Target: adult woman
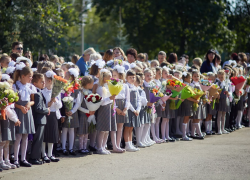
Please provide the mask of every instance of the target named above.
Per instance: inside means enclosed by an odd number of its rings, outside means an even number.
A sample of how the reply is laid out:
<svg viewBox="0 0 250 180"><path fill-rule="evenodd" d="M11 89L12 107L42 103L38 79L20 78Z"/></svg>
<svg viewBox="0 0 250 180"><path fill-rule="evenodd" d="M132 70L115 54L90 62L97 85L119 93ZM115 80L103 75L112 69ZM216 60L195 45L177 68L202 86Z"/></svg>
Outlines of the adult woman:
<svg viewBox="0 0 250 180"><path fill-rule="evenodd" d="M75 54L74 54L71 59L71 62L75 64L76 64L79 58L79 55Z"/></svg>
<svg viewBox="0 0 250 180"><path fill-rule="evenodd" d="M31 51L27 51L24 53L24 57L25 57L31 60L33 64L33 59Z"/></svg>
<svg viewBox="0 0 250 180"><path fill-rule="evenodd" d="M109 49L104 53L103 60L106 62L113 59L113 49Z"/></svg>
<svg viewBox="0 0 250 180"><path fill-rule="evenodd" d="M202 73L212 72L216 73L217 72L214 65L216 52L214 51L216 50L211 49L206 53L205 60L202 64L200 71Z"/></svg>
<svg viewBox="0 0 250 180"><path fill-rule="evenodd" d="M125 55L123 50L119 47L115 47L113 50L113 55L114 59L119 59L120 58L125 61L127 60L127 57Z"/></svg>
<svg viewBox="0 0 250 180"><path fill-rule="evenodd" d="M167 60L170 64L174 64L178 62L177 54L175 53L171 53L169 56L168 60Z"/></svg>

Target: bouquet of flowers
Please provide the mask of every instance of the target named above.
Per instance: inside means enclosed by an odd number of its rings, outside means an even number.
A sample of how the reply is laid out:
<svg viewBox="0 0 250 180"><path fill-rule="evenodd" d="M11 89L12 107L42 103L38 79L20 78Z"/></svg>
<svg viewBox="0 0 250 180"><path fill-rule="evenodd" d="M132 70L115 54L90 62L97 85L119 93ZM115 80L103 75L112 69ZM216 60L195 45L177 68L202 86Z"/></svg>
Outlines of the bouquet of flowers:
<svg viewBox="0 0 250 180"><path fill-rule="evenodd" d="M65 83L66 85L68 81L61 77L56 75L54 75L53 81L53 85L51 99L54 98L59 95L59 94L65 85Z"/></svg>
<svg viewBox="0 0 250 180"><path fill-rule="evenodd" d="M121 80L117 79L111 78L112 79L108 81L108 87L111 95L118 95L123 88L123 85Z"/></svg>
<svg viewBox="0 0 250 180"><path fill-rule="evenodd" d="M234 95L233 93L234 100L236 104L237 104L241 97L243 93L242 91L238 91L237 93L236 91Z"/></svg>
<svg viewBox="0 0 250 180"><path fill-rule="evenodd" d="M201 87L203 91L207 91L211 88L212 84L211 81L202 79L200 83L200 87Z"/></svg>
<svg viewBox="0 0 250 180"><path fill-rule="evenodd" d="M114 66L118 65L122 66L123 65L123 61L118 59L115 59L114 62Z"/></svg>
<svg viewBox="0 0 250 180"><path fill-rule="evenodd" d="M177 110L180 106L182 102L182 100L184 100L188 98L192 97L196 95L194 90L189 86L185 86L183 90L182 89L181 98L178 102L176 106L176 108Z"/></svg>
<svg viewBox="0 0 250 180"><path fill-rule="evenodd" d="M161 92L162 92L164 96L160 99L164 102L166 102L169 98L170 97L172 96L172 91L171 90L166 88L166 86L167 82L165 81L163 81L162 84L160 91Z"/></svg>
<svg viewBox="0 0 250 180"><path fill-rule="evenodd" d="M69 82L63 87L64 95L65 96L70 96L74 91L75 90L79 89L80 86L76 81L75 84L73 80L71 83Z"/></svg>
<svg viewBox="0 0 250 180"><path fill-rule="evenodd" d="M199 100L200 99L203 94L204 96L204 92L203 91L196 88L194 88L195 95L191 98L193 98L197 100ZM198 107L198 103L193 103L193 111L197 111Z"/></svg>
<svg viewBox="0 0 250 180"><path fill-rule="evenodd" d="M0 104L1 116L3 120L6 120L5 108L9 105L18 101L19 99L18 93L17 92L15 93L11 88L8 82L0 82Z"/></svg>
<svg viewBox="0 0 250 180"><path fill-rule="evenodd" d="M150 103L154 103L156 102L164 96L163 93L161 93L158 86L155 86L153 89L154 84L153 86L153 84L150 85L152 88L150 88L149 99ZM151 114L152 110L152 107L148 106L147 108L147 112Z"/></svg>
<svg viewBox="0 0 250 180"><path fill-rule="evenodd" d="M242 89L246 81L246 79L242 76L238 77L232 77L231 80L234 85L235 85L235 89L239 89L238 90Z"/></svg>
<svg viewBox="0 0 250 180"><path fill-rule="evenodd" d="M170 97L174 98L178 96L181 92L182 90L186 85L175 79L171 80L168 80L167 83L166 87L172 91L172 96ZM174 100L171 100L170 105L170 109L176 110L174 109L176 109L175 102Z"/></svg>
<svg viewBox="0 0 250 180"><path fill-rule="evenodd" d="M89 111L96 111L100 106L102 102L102 97L100 95L96 94L90 94L84 99L87 107ZM90 133L94 132L96 124L96 122L95 115L91 115L87 113L88 120L87 120L90 125L89 126L89 133Z"/></svg>
<svg viewBox="0 0 250 180"><path fill-rule="evenodd" d="M214 109L216 99L215 101L215 99L221 94L219 93L220 87L218 85L214 84L213 84L209 90L208 89L209 95L211 98L213 95L214 98L212 106L212 109Z"/></svg>
<svg viewBox="0 0 250 180"><path fill-rule="evenodd" d="M74 98L71 96L65 96L62 100L67 111L70 111L73 107L74 102ZM68 123L70 128L70 121L72 118L72 116L68 116L68 120L69 122Z"/></svg>

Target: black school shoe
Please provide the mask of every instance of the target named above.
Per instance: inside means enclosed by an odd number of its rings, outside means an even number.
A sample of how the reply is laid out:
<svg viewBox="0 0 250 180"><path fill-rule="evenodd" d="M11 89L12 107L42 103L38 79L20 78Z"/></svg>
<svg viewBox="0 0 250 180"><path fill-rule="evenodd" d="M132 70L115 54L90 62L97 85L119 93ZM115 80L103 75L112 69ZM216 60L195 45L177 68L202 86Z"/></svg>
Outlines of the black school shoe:
<svg viewBox="0 0 250 180"><path fill-rule="evenodd" d="M89 145L89 150L93 152L96 152L98 150L96 148Z"/></svg>
<svg viewBox="0 0 250 180"><path fill-rule="evenodd" d="M69 149L69 154L75 156L76 156L76 152L72 149L70 151Z"/></svg>
<svg viewBox="0 0 250 180"><path fill-rule="evenodd" d="M13 164L16 165L17 168L21 167L20 166L19 162L16 160L14 160Z"/></svg>
<svg viewBox="0 0 250 180"><path fill-rule="evenodd" d="M191 138L199 140L204 140L204 136L191 136Z"/></svg>
<svg viewBox="0 0 250 180"><path fill-rule="evenodd" d="M29 159L29 163L31 163L33 165L41 165L44 164L40 161L36 159Z"/></svg>
<svg viewBox="0 0 250 180"><path fill-rule="evenodd" d="M49 157L49 158L51 162L57 162L61 160L57 158L56 158L53 156Z"/></svg>
<svg viewBox="0 0 250 180"><path fill-rule="evenodd" d="M51 161L47 156L43 156L45 157L42 157L42 160L47 163L50 163Z"/></svg>
<svg viewBox="0 0 250 180"><path fill-rule="evenodd" d="M20 166L27 167L31 167L33 165L31 164L25 160L22 161L20 161Z"/></svg>
<svg viewBox="0 0 250 180"><path fill-rule="evenodd" d="M62 151L63 155L68 156L69 154L69 152L65 149L63 150Z"/></svg>

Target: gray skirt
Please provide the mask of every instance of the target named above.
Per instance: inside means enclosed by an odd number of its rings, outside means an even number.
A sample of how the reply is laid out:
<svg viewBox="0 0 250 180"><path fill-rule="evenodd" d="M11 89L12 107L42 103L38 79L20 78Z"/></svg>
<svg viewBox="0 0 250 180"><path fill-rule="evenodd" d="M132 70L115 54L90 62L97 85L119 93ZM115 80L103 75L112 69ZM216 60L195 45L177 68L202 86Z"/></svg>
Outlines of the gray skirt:
<svg viewBox="0 0 250 180"><path fill-rule="evenodd" d="M1 125L2 141L14 141L15 139L15 123L12 121L8 119L6 120L0 120Z"/></svg>
<svg viewBox="0 0 250 180"><path fill-rule="evenodd" d="M112 103L105 105L100 107L98 110L97 119L96 130L101 131L116 131L117 129L116 120L114 115L113 117L113 110L111 109Z"/></svg>
<svg viewBox="0 0 250 180"><path fill-rule="evenodd" d="M67 115L64 122L62 125L63 128L78 128L79 126L78 112L77 110L74 114L73 113L71 117L72 117L69 121L69 117Z"/></svg>
<svg viewBox="0 0 250 180"><path fill-rule="evenodd" d="M228 112L232 111L231 110L229 98L220 98L219 101L219 103L216 103L217 111Z"/></svg>
<svg viewBox="0 0 250 180"><path fill-rule="evenodd" d="M128 116L128 112L125 116L119 115L116 113L116 123L128 123L129 121ZM116 99L115 101L116 105L119 109L123 111L125 107L126 100L124 99Z"/></svg>
<svg viewBox="0 0 250 180"><path fill-rule="evenodd" d="M217 113L216 106L216 103L213 110L212 108L213 104L212 100L210 104L207 104L207 114L214 115L218 114Z"/></svg>
<svg viewBox="0 0 250 180"><path fill-rule="evenodd" d="M163 108L162 107L159 103L158 106L156 108L157 117L166 117L166 111L161 109Z"/></svg>
<svg viewBox="0 0 250 180"><path fill-rule="evenodd" d="M181 103L181 104L179 108L178 108L176 112L178 115L179 116L183 117L188 116L193 116L193 108L192 110L193 106L193 102L186 99Z"/></svg>
<svg viewBox="0 0 250 180"><path fill-rule="evenodd" d="M162 118L166 118L170 119L175 118L175 110L170 109L170 102L172 101L168 100L166 102L165 110L165 114L166 116Z"/></svg>
<svg viewBox="0 0 250 180"><path fill-rule="evenodd" d="M131 110L128 110L129 123L126 123L125 126L128 127L141 127L140 117L135 115Z"/></svg>
<svg viewBox="0 0 250 180"><path fill-rule="evenodd" d="M58 121L56 115L56 113L54 112L50 112L50 115L45 116L47 117L47 124L45 126L44 134L44 138L43 142L52 143L57 143L59 139L59 138Z"/></svg>
<svg viewBox="0 0 250 180"><path fill-rule="evenodd" d="M193 119L200 119L201 120L206 119L206 105L204 105L202 104L202 100L201 100L197 109L197 111L193 111Z"/></svg>
<svg viewBox="0 0 250 180"><path fill-rule="evenodd" d="M15 128L16 134L35 134L35 129L33 117L32 111L31 107L26 114L23 114L21 110L22 109L15 108L15 111L19 120L21 123L21 125L20 126L16 126ZM29 102L27 101L23 101L19 100L16 104L24 106Z"/></svg>
<svg viewBox="0 0 250 180"><path fill-rule="evenodd" d="M140 123L143 124L145 123L145 121L148 117L147 116L146 107L141 107L141 110L139 114Z"/></svg>
<svg viewBox="0 0 250 180"><path fill-rule="evenodd" d="M80 111L79 112L79 123L78 134L86 134L90 133L88 132L89 124L87 120L88 118L86 114Z"/></svg>

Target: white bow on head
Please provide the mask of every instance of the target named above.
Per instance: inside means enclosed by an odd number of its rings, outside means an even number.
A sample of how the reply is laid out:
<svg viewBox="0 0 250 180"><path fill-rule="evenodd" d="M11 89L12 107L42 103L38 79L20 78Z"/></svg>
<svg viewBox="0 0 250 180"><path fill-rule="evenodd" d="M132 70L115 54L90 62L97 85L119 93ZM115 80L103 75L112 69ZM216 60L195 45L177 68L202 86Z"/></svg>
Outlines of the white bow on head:
<svg viewBox="0 0 250 180"><path fill-rule="evenodd" d="M135 63L131 63L130 65L130 69L137 67L136 66L136 64Z"/></svg>
<svg viewBox="0 0 250 180"><path fill-rule="evenodd" d="M20 64L16 64L16 70L21 70L25 67L27 66L22 62L18 63Z"/></svg>
<svg viewBox="0 0 250 180"><path fill-rule="evenodd" d="M96 67L97 65L99 69L103 68L105 65L105 61L101 60L103 59L97 59L99 60L95 61Z"/></svg>
<svg viewBox="0 0 250 180"><path fill-rule="evenodd" d="M79 73L77 69L75 68L71 68L67 71L71 74L69 75L73 75L76 79L79 75Z"/></svg>
<svg viewBox="0 0 250 180"><path fill-rule="evenodd" d="M54 74L55 75L57 74L55 73L51 70L50 70L45 73L45 74L47 78L54 78Z"/></svg>
<svg viewBox="0 0 250 180"><path fill-rule="evenodd" d="M105 73L111 72L109 70L105 69L101 69L100 73L102 73L107 72Z"/></svg>
<svg viewBox="0 0 250 180"><path fill-rule="evenodd" d="M2 80L7 80L7 82L10 78L11 77L7 74L2 74Z"/></svg>
<svg viewBox="0 0 250 180"><path fill-rule="evenodd" d="M17 62L11 61L10 62L8 65L10 67L14 67L16 63Z"/></svg>
<svg viewBox="0 0 250 180"><path fill-rule="evenodd" d="M186 71L181 74L185 77L187 76L187 72Z"/></svg>
<svg viewBox="0 0 250 180"><path fill-rule="evenodd" d="M17 67L11 67L11 66L7 68L5 72L6 74L10 74L14 73L14 72L16 68Z"/></svg>
<svg viewBox="0 0 250 180"><path fill-rule="evenodd" d="M119 72L117 73L125 73L125 68L123 66L117 65L113 68L115 69Z"/></svg>
<svg viewBox="0 0 250 180"><path fill-rule="evenodd" d="M19 56L16 60L16 63L18 63L22 60L24 60L28 62L30 67L32 66L32 64L31 60L25 57L21 56L20 58Z"/></svg>

